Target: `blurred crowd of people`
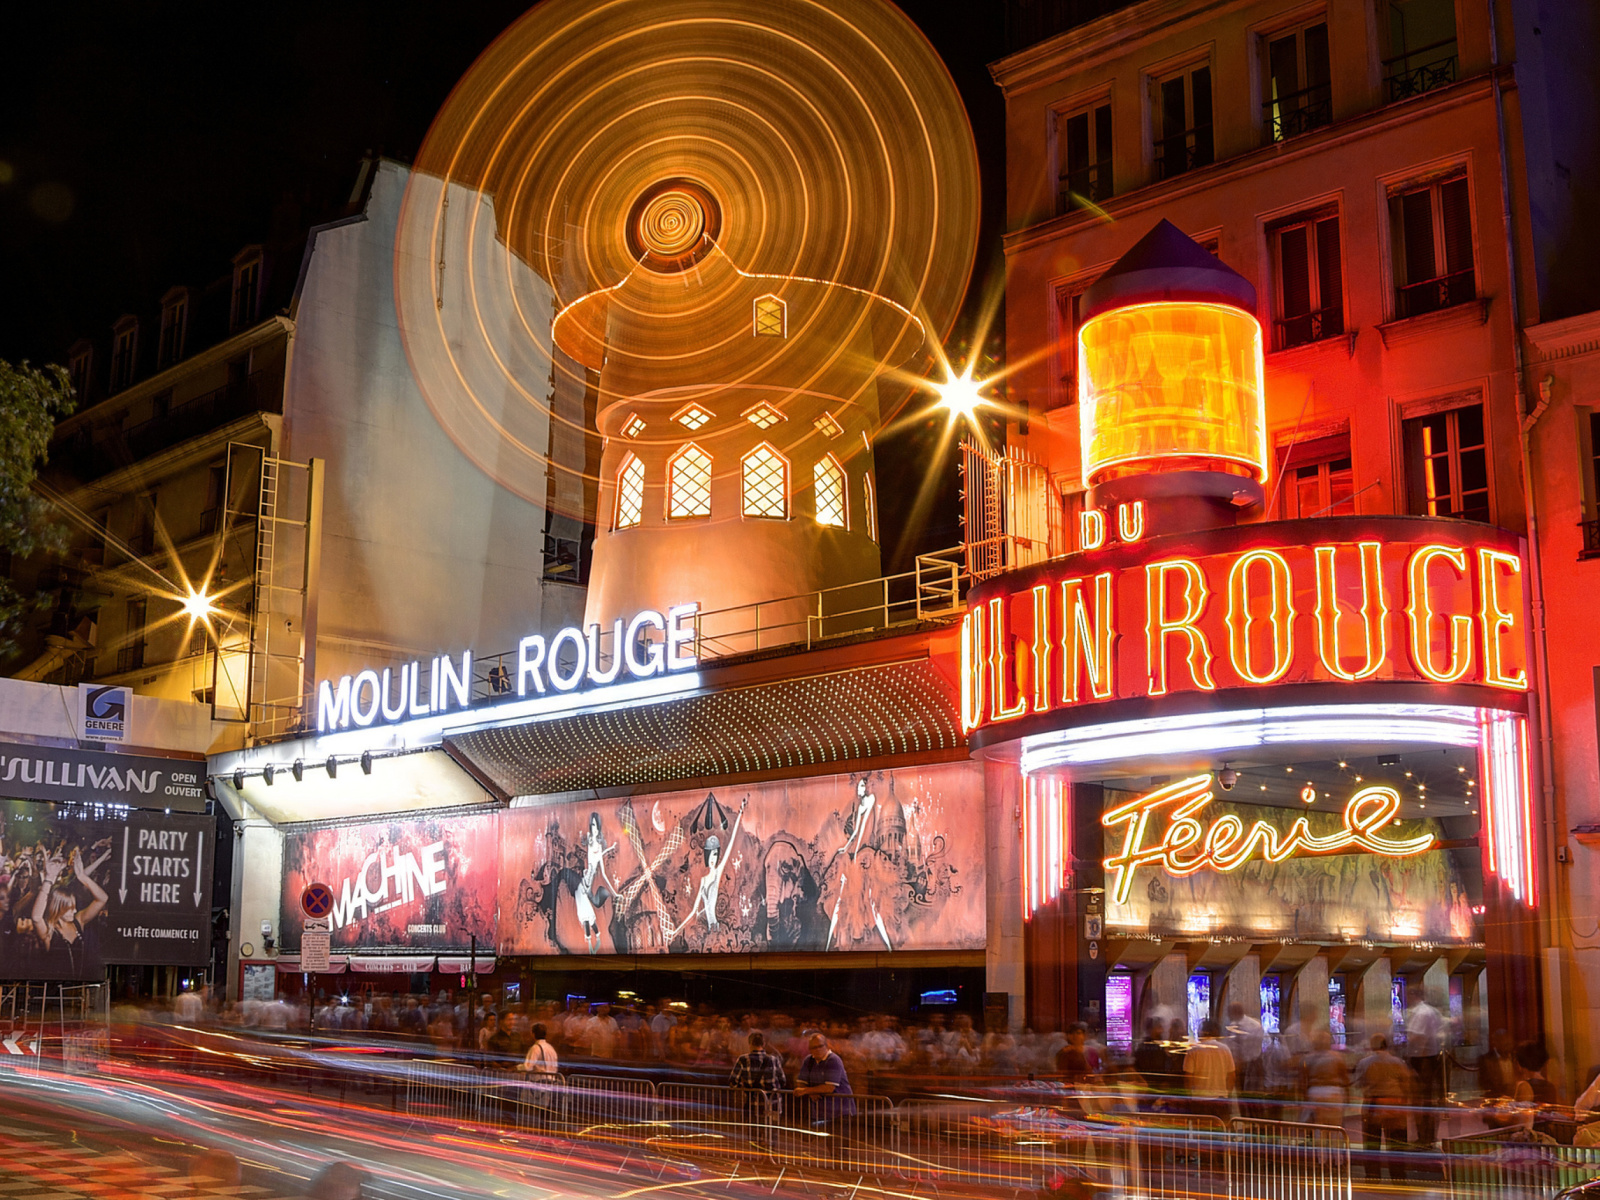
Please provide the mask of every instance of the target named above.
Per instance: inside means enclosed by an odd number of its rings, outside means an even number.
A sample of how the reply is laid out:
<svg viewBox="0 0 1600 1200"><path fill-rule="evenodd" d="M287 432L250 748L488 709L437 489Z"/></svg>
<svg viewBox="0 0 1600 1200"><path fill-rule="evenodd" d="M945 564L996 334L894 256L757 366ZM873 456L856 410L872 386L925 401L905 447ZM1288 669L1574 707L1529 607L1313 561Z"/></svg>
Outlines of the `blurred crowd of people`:
<svg viewBox="0 0 1600 1200"><path fill-rule="evenodd" d="M244 1001L214 1011L194 993L177 999L177 1019L277 1030L376 1035L414 1041L439 1054L476 1054L486 1066L537 1072L603 1071L608 1064L722 1080L757 1076L797 1081L820 1039L832 1071L861 1090L895 1092L906 1080L948 1076L1036 1079L1060 1088L1084 1115L1125 1112L1194 1113L1352 1126L1370 1147L1435 1145L1447 1103L1473 1106L1484 1125L1591 1144L1600 1140L1600 1080L1595 1074L1570 1108L1545 1071L1549 1056L1539 1044L1513 1045L1501 1031L1476 1061L1464 1092L1451 1095L1452 1032L1447 1020L1426 1001L1417 1001L1393 1031L1353 1037L1344 1046L1309 1012L1276 1035L1238 1004L1191 1032L1181 1016L1152 1017L1130 1049L1117 1053L1082 1023L1060 1033L1012 1032L997 1021L981 1032L969 1013L934 1011L911 1023L883 1013L848 1020L825 1014L749 1010L728 1015L687 1003L520 1002L467 991L441 991L434 995L330 992L312 1002Z"/></svg>

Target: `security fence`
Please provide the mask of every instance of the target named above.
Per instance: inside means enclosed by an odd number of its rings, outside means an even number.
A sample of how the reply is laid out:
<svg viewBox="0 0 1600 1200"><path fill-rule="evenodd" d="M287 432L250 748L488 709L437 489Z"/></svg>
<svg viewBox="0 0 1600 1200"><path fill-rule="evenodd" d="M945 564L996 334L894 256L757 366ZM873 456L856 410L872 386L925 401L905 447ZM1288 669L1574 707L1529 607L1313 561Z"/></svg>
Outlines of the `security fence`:
<svg viewBox="0 0 1600 1200"><path fill-rule="evenodd" d="M1562 1190L1600 1176L1600 1146L1559 1145L1547 1137L1504 1131L1495 1134L1449 1139L1444 1144L1447 1183L1452 1195L1464 1200L1544 1200Z"/></svg>
<svg viewBox="0 0 1600 1200"><path fill-rule="evenodd" d="M1351 1157L1346 1132L1336 1127L1234 1119L1205 1114L1084 1114L1065 1093L1024 1102L970 1097L892 1101L875 1095L807 1096L700 1084L656 1083L641 1077L531 1075L476 1070L447 1062L417 1061L407 1064L403 1111L413 1117L525 1132L653 1154L667 1160L722 1160L733 1170L766 1168L775 1174L818 1172L1006 1192L1058 1188L1073 1180L1135 1200L1178 1200L1201 1192L1238 1200L1352 1200Z"/></svg>

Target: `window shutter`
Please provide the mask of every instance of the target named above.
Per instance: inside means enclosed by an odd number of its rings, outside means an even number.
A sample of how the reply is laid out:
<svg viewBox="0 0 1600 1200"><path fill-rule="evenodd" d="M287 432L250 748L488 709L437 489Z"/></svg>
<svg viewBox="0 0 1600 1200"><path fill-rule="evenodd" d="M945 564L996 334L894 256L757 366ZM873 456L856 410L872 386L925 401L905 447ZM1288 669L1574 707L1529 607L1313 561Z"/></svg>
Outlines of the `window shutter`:
<svg viewBox="0 0 1600 1200"><path fill-rule="evenodd" d="M1065 153L1066 175L1070 177L1088 167L1090 160L1089 127L1089 116L1087 112L1076 114L1068 118L1065 124Z"/></svg>
<svg viewBox="0 0 1600 1200"><path fill-rule="evenodd" d="M1112 157L1112 111L1110 104L1099 106L1095 111L1094 159L1100 168L1100 177L1098 181L1102 195L1110 195L1110 165Z"/></svg>
<svg viewBox="0 0 1600 1200"><path fill-rule="evenodd" d="M1439 185L1447 273L1452 274L1472 269L1473 263L1470 206L1466 178L1459 178Z"/></svg>
<svg viewBox="0 0 1600 1200"><path fill-rule="evenodd" d="M1312 310L1309 256L1307 242L1309 226L1299 225L1282 231L1279 236L1279 258L1282 299L1282 317L1289 318L1305 315Z"/></svg>
<svg viewBox="0 0 1600 1200"><path fill-rule="evenodd" d="M1339 221L1337 217L1329 217L1318 221L1315 228L1316 236L1317 273L1319 289L1319 307L1326 312L1332 310L1324 322L1323 331L1325 335L1342 331L1342 287ZM1338 318L1338 328L1330 328L1327 321L1331 318Z"/></svg>
<svg viewBox="0 0 1600 1200"><path fill-rule="evenodd" d="M1425 189L1404 194L1400 200L1405 274L1404 283L1413 284L1435 278L1437 274L1433 238L1431 191Z"/></svg>

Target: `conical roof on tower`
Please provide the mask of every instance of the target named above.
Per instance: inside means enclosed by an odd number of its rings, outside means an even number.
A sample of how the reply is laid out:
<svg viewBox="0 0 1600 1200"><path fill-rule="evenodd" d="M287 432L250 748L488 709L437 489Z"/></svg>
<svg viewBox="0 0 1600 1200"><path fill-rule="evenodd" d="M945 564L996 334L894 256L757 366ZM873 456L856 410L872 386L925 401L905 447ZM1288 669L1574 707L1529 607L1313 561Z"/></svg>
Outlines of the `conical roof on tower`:
<svg viewBox="0 0 1600 1200"><path fill-rule="evenodd" d="M1253 285L1166 219L1161 220L1083 293L1081 320L1085 322L1102 312L1135 304L1158 302L1203 302L1224 304L1256 315L1257 295Z"/></svg>

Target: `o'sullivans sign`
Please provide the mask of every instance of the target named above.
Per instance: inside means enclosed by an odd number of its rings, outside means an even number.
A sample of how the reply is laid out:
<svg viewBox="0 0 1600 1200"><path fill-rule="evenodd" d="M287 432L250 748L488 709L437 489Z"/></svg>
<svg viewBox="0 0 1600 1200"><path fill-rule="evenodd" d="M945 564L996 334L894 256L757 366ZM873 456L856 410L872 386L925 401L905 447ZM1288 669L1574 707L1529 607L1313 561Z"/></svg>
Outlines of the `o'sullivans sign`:
<svg viewBox="0 0 1600 1200"><path fill-rule="evenodd" d="M462 652L459 667L448 654L404 664L398 668L369 669L318 684L317 703L317 733L425 717L470 707L476 699L490 701L607 686L624 677L637 681L697 667L695 618L699 604L674 605L665 614L645 609L626 621L618 617L610 631L610 660L603 663L601 626L566 627L547 640L542 634L531 634L519 642L514 667L505 667L489 697L474 697L472 652Z"/></svg>
<svg viewBox="0 0 1600 1200"><path fill-rule="evenodd" d="M1299 684L1460 684L1523 692L1528 686L1523 558L1517 538L1493 527L1434 518L1374 517L1266 523L1115 543L1005 575L972 590L963 620L960 673L962 720L978 745L1002 736L995 727L1107 702Z"/></svg>

